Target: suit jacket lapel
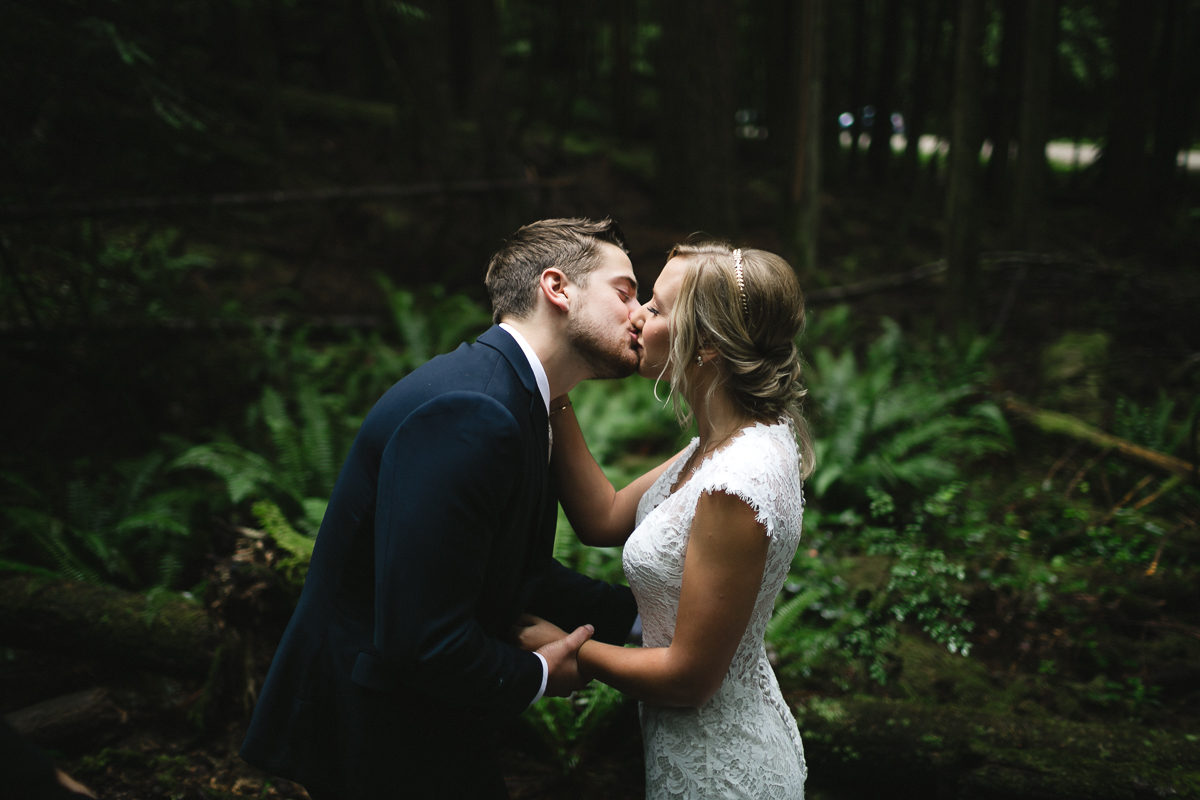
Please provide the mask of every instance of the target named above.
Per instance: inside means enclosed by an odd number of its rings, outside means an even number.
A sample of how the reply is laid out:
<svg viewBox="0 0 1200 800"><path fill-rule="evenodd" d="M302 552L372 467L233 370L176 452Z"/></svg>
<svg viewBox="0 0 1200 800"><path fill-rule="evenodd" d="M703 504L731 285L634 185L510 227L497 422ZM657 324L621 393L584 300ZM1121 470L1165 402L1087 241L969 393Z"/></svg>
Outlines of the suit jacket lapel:
<svg viewBox="0 0 1200 800"><path fill-rule="evenodd" d="M530 392L529 419L535 441L539 443L543 456L549 452L548 421L546 409L532 369L521 347L511 335L497 325L480 335L477 341L498 350L506 359L523 385Z"/></svg>
<svg viewBox="0 0 1200 800"><path fill-rule="evenodd" d="M494 326L479 337L477 341L497 349L505 358L531 396L529 406L529 425L532 430L533 444L529 471L525 477L537 493L536 518L530 520L523 571L524 588L522 603L528 600L527 596L533 585L530 580L542 571L545 557L551 557L557 521L557 498L552 490L548 460L549 444L548 415L532 370L524 352L513 337L500 327Z"/></svg>

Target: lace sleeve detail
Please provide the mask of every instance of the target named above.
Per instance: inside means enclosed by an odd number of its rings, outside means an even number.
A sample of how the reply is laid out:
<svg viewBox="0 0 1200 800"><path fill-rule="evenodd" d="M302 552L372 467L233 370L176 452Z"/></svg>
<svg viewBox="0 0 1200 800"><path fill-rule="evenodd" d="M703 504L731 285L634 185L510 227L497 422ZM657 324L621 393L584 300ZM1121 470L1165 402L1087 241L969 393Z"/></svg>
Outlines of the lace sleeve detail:
<svg viewBox="0 0 1200 800"><path fill-rule="evenodd" d="M798 525L802 510L798 449L787 425L759 426L747 430L701 473L696 476L699 491L709 493L720 491L739 497L756 511L756 521L765 527L768 538L773 538L779 526L793 519Z"/></svg>

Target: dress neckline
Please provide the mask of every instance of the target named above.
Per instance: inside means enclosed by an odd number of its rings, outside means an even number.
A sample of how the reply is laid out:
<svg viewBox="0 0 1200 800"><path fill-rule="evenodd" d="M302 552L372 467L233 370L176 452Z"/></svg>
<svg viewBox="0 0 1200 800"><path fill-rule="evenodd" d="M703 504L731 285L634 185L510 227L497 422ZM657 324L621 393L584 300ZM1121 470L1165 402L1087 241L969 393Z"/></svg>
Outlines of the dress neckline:
<svg viewBox="0 0 1200 800"><path fill-rule="evenodd" d="M691 456L690 452L686 457L681 457L680 465L667 487L666 499L672 497L678 493L695 478L702 468L714 461L718 455L723 453L731 448L749 432L760 429L769 430L780 425L785 425L784 420L768 424L760 421L756 421L739 429L724 443L706 456L692 468L690 475L683 479L683 466ZM695 436L689 446L698 449L699 438Z"/></svg>

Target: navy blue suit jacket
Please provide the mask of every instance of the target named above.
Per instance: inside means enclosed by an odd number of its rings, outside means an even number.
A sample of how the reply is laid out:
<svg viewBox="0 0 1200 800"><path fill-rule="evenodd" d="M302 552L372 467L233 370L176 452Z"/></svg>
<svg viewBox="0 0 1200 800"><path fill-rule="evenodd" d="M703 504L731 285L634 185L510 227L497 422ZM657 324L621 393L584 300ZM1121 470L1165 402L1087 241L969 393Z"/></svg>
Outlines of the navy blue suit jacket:
<svg viewBox="0 0 1200 800"><path fill-rule="evenodd" d="M524 710L538 691L543 673L539 658L505 642L515 618L526 609L552 620L568 631L586 622L596 625L595 639L623 643L637 612L630 590L588 579L560 565L551 557L558 505L548 466L547 414L531 369L516 340L495 326L471 344L429 362L390 388L367 416L342 469L317 538L303 593L274 657L241 752L245 761L307 786L345 793L359 784L354 774L371 769L363 754L389 740L390 769L422 770L424 764L404 764L409 746L394 738L395 731L421 731L422 742L467 731Z"/></svg>

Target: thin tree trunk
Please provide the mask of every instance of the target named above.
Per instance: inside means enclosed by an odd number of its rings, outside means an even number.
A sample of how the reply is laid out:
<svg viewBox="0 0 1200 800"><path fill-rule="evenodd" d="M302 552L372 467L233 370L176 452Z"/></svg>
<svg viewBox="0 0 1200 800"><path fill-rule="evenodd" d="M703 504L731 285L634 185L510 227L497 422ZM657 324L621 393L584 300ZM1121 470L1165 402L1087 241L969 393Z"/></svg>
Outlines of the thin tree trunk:
<svg viewBox="0 0 1200 800"><path fill-rule="evenodd" d="M933 98L930 109L939 111L938 117L941 123L938 129L933 131L938 140L938 148L928 161L930 183L938 183L942 165L941 143L950 133L948 124L953 100L953 85L952 80L957 26L955 22L956 14L956 0L935 0L932 49L933 79L930 91Z"/></svg>
<svg viewBox="0 0 1200 800"><path fill-rule="evenodd" d="M883 15L881 52L876 74L874 107L875 113L867 159L869 172L872 182L879 184L885 182L892 157L891 144L892 128L891 115L896 109L896 94L899 66L904 4L901 0L885 0Z"/></svg>
<svg viewBox="0 0 1200 800"><path fill-rule="evenodd" d="M1030 0L1002 0L1002 33L994 99L991 105L989 133L992 144L992 151L985 175L987 190L993 200L1003 206L1009 198L1010 168L1010 150L1018 136L1018 108L1023 96L1023 87L1028 88L1022 77L1028 57L1026 53L1028 42L1025 26L1029 15ZM1047 0L1043 4L1033 3L1033 6L1053 5L1057 0Z"/></svg>
<svg viewBox="0 0 1200 800"><path fill-rule="evenodd" d="M634 132L633 122L635 115L633 61L633 39L637 21L637 10L635 0L614 0L609 4L613 37L612 42L611 104L615 132L622 137L630 137Z"/></svg>
<svg viewBox="0 0 1200 800"><path fill-rule="evenodd" d="M1111 117L1101 163L1107 197L1115 210L1139 213L1146 195L1146 165L1154 89L1151 85L1153 42L1159 3L1146 3L1141 0L1119 0L1117 9L1114 52L1116 68L1112 97Z"/></svg>
<svg viewBox="0 0 1200 800"><path fill-rule="evenodd" d="M851 181L858 179L860 138L864 130L862 119L865 105L867 64L869 52L866 0L855 0L851 42L854 54L854 61L851 86L851 100L853 120L849 130L851 137L848 171Z"/></svg>
<svg viewBox="0 0 1200 800"><path fill-rule="evenodd" d="M948 189L946 203L946 228L945 249L948 271L944 310L947 318L961 324L971 324L975 317L978 274L978 183L980 142L978 101L981 66L980 52L983 32L983 0L959 0Z"/></svg>
<svg viewBox="0 0 1200 800"><path fill-rule="evenodd" d="M1033 249L1038 239L1045 179L1048 168L1045 155L1056 39L1055 34L1059 18L1058 0L1025 0L1025 31L1023 77L1017 159L1014 180L1011 216L1011 245L1018 249Z"/></svg>
<svg viewBox="0 0 1200 800"><path fill-rule="evenodd" d="M916 9L914 20L915 35L912 104L905 118L905 128L906 146L904 158L905 166L905 176L910 185L916 185L919 175L919 162L920 158L919 139L924 132L932 94L933 70L933 53L932 18L937 15L931 13L932 0L915 0Z"/></svg>
<svg viewBox="0 0 1200 800"><path fill-rule="evenodd" d="M734 44L730 37L734 20L733 0L663 0L660 6L662 33L660 42L659 77L660 103L658 157L664 200L677 224L711 233L729 235L735 223L733 198L735 163L734 118Z"/></svg>
<svg viewBox="0 0 1200 800"><path fill-rule="evenodd" d="M821 124L823 104L822 93L824 72L825 0L803 0L797 34L800 61L798 123L791 199L796 211L796 269L808 272L817 267L820 208Z"/></svg>
<svg viewBox="0 0 1200 800"><path fill-rule="evenodd" d="M1200 6L1181 0L1169 0L1165 18L1156 81L1161 86L1154 130L1154 142L1149 165L1151 196L1159 204L1176 200L1180 191L1177 162L1180 151L1190 147L1195 110L1200 93L1200 68L1196 55L1200 48Z"/></svg>

